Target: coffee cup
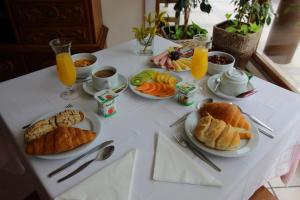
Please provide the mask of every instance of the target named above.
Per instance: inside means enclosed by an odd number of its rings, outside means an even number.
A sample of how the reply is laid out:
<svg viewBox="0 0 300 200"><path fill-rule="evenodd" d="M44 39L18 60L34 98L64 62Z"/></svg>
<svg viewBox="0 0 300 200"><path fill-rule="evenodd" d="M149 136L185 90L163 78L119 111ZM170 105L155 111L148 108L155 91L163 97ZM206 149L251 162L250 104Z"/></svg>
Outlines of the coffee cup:
<svg viewBox="0 0 300 200"><path fill-rule="evenodd" d="M99 68L92 71L92 84L94 88L94 89L98 90L109 89L113 89L117 87L119 83L117 69L111 66L105 66L100 68Z"/></svg>
<svg viewBox="0 0 300 200"><path fill-rule="evenodd" d="M248 82L249 80L247 75L242 71L234 68L224 73L223 73L221 77L220 88L221 91L225 94L232 96L236 96L242 93L247 91Z"/></svg>

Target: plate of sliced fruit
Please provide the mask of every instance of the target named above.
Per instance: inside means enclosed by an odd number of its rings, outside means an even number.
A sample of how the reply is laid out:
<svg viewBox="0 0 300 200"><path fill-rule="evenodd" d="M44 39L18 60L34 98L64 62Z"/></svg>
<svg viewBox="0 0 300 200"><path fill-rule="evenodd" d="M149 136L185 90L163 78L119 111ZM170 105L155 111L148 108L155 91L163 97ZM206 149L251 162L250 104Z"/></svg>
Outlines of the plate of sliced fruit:
<svg viewBox="0 0 300 200"><path fill-rule="evenodd" d="M185 47L170 47L165 51L153 57L152 57L151 61L157 66L168 70L178 72L187 71L191 70L192 57L193 53L193 48Z"/></svg>
<svg viewBox="0 0 300 200"><path fill-rule="evenodd" d="M171 72L168 72L162 69L145 69L133 75L129 80L130 80L129 87L134 93L140 96L151 99L165 99L170 98L176 95L176 84L182 80L180 77L175 74Z"/></svg>

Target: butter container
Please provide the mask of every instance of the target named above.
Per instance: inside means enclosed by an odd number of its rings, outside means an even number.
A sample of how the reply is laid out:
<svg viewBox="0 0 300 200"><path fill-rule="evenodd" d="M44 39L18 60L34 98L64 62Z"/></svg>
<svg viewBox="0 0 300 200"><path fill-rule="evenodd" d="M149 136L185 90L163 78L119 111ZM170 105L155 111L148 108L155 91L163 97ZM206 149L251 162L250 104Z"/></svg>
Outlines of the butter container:
<svg viewBox="0 0 300 200"><path fill-rule="evenodd" d="M194 102L194 96L196 92L196 86L194 84L187 82L186 82L183 81L176 84L176 87L178 91L177 99L179 104L183 105L188 106L192 105Z"/></svg>
<svg viewBox="0 0 300 200"><path fill-rule="evenodd" d="M115 99L118 95L114 92L112 90L104 89L106 90L102 90L94 95L95 100L96 99L98 106L98 113L104 116L105 117L109 117L113 115L117 112L116 103Z"/></svg>

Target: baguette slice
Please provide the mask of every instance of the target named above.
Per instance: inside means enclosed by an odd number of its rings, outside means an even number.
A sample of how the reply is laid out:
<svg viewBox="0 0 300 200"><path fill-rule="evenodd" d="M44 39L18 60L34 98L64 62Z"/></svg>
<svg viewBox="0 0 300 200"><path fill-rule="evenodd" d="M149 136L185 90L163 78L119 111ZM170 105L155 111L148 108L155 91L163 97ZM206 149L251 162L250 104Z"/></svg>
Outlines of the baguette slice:
<svg viewBox="0 0 300 200"><path fill-rule="evenodd" d="M71 150L80 146L81 145L91 142L96 137L96 133L92 131L79 129L80 128L68 127L59 127L54 130L44 135L39 138L32 141L27 144L26 149L26 153L32 155L39 155L54 154L63 152Z"/></svg>
<svg viewBox="0 0 300 200"><path fill-rule="evenodd" d="M25 142L29 142L33 140L37 139L45 134L49 133L55 129L60 126L71 126L80 122L85 118L84 113L78 110L69 109L64 111L57 114L57 115L53 116L48 119L44 119L39 121L35 123L27 129L24 135Z"/></svg>

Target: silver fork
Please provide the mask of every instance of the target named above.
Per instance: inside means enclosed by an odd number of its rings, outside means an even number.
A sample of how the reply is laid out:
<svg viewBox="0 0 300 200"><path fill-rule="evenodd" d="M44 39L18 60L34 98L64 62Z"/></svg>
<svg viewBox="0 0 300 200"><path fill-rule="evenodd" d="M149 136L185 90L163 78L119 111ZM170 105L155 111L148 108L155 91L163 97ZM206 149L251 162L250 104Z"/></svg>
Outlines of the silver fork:
<svg viewBox="0 0 300 200"><path fill-rule="evenodd" d="M25 129L31 126L33 124L31 123L28 124L23 126L22 129ZM65 108L72 108L73 106L73 105L69 103L69 104L66 105Z"/></svg>
<svg viewBox="0 0 300 200"><path fill-rule="evenodd" d="M203 161L207 164L214 169L219 172L221 172L221 169L216 165L208 158L201 152L191 145L186 139L181 136L179 136L175 135L174 137L176 140L182 147L187 148L188 148L197 156Z"/></svg>
<svg viewBox="0 0 300 200"><path fill-rule="evenodd" d="M272 139L274 139L274 136L266 131L260 128L258 128L258 131L268 137Z"/></svg>

